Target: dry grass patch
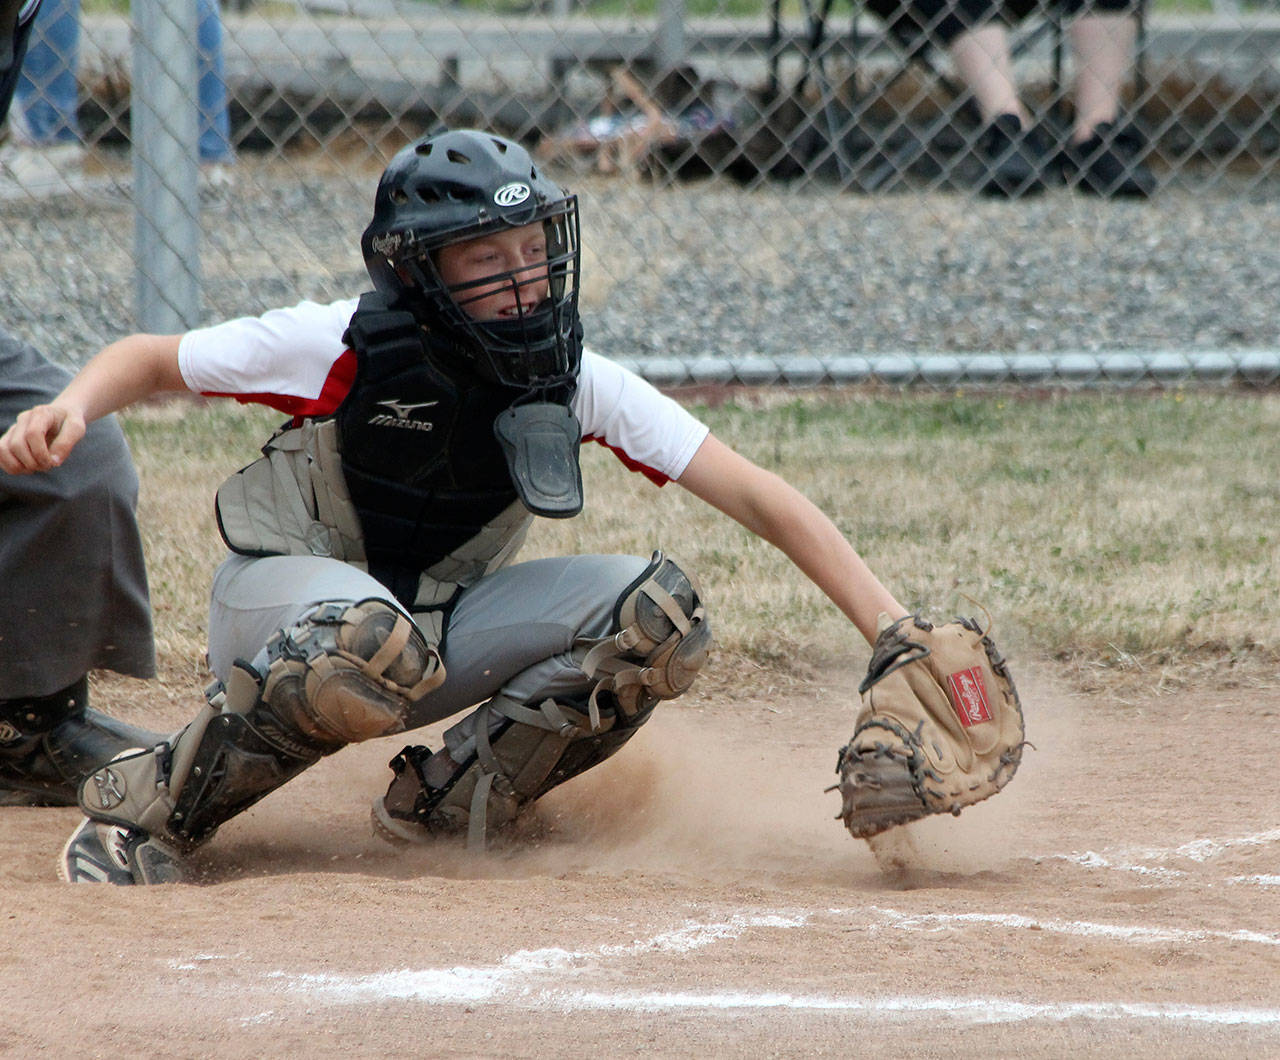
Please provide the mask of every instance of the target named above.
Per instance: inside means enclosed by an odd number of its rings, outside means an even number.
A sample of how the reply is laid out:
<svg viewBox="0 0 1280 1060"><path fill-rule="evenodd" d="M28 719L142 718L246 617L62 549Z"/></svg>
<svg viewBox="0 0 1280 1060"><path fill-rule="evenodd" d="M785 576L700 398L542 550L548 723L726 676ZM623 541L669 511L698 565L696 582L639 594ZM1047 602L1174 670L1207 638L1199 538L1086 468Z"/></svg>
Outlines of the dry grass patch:
<svg viewBox="0 0 1280 1060"><path fill-rule="evenodd" d="M1275 606L1280 566L1280 394L1222 392L1086 394L1052 396L763 392L696 409L728 443L794 482L824 508L905 604L940 617L989 609L1006 650L1047 655L1070 662L1082 686L1178 686L1194 678L1270 681L1280 658L1280 617ZM661 547L694 568L707 586L724 669L757 671L765 682L838 658L867 653L841 615L774 550L673 485L657 491L641 476L628 473L600 446L583 450L588 510L576 520L538 523L525 556L581 551L645 553ZM209 575L223 553L211 513L213 490L227 474L251 460L280 416L223 402L203 406L186 402L134 411L125 418L143 481L142 521L147 542L163 664L183 672L203 653Z"/></svg>

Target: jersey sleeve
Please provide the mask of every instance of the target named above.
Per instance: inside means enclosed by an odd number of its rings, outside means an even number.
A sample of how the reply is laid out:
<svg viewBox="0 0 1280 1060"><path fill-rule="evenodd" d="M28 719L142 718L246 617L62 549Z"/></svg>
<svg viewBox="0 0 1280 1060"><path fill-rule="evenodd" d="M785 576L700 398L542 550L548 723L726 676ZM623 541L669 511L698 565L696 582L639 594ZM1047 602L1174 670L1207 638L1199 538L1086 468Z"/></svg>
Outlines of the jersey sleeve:
<svg viewBox="0 0 1280 1060"><path fill-rule="evenodd" d="M341 339L359 300L350 299L326 304L304 301L288 308L272 310L257 317L243 317L186 333L180 343L178 355L180 373L191 390L209 396L230 396L247 403L262 403L293 415L321 415L335 410L354 380L355 358Z"/></svg>
<svg viewBox="0 0 1280 1060"><path fill-rule="evenodd" d="M573 406L583 430L584 441L594 441L606 446L630 469L644 474L660 486L680 476L710 431L705 425L679 404L633 372L589 350L584 350Z"/></svg>

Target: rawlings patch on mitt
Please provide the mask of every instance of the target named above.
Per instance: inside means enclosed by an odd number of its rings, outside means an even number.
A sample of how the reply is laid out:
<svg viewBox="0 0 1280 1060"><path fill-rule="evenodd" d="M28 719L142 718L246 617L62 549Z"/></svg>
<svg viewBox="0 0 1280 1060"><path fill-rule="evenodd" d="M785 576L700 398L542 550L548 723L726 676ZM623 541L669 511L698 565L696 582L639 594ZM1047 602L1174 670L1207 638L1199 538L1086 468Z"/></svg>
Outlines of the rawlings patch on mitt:
<svg viewBox="0 0 1280 1060"><path fill-rule="evenodd" d="M936 627L915 615L892 622L882 614L868 672L858 689L863 699L852 739L840 750L837 768L842 803L841 818L854 837L865 838L934 813L959 814L963 808L994 795L1008 783L1020 763L1025 731L1020 701L1002 655L974 621L961 618Z"/></svg>

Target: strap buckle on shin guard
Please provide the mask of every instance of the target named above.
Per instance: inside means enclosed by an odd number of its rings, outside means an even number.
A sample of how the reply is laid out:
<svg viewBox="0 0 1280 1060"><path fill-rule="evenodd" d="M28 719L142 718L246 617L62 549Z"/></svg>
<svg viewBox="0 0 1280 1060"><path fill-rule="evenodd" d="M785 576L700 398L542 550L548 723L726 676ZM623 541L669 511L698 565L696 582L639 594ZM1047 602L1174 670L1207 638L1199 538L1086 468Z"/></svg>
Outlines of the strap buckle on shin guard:
<svg viewBox="0 0 1280 1060"><path fill-rule="evenodd" d="M619 725L620 715L615 710L596 711L594 719L586 710L548 698L534 708L500 695L485 703L445 733L447 755L455 764L449 776L433 776L433 756L426 747L406 747L389 763L395 775L385 796L374 804L374 832L393 842L422 841L434 834L456 834L465 828L468 849L483 850L490 830L512 822L523 808L551 788L603 760L625 741L635 728Z"/></svg>
<svg viewBox="0 0 1280 1060"><path fill-rule="evenodd" d="M521 807L537 797L544 781L552 774L570 744L604 732L613 727L614 717L601 717L598 706L592 701L587 718L549 697L534 709L500 695L482 705L474 714L474 750L478 774L468 810L467 847L479 850L485 850L491 795L501 799L511 820ZM493 745L494 736L501 736L500 744L522 745L502 748L508 761L505 765ZM521 729L534 740L521 739ZM514 723L503 727L502 718Z"/></svg>

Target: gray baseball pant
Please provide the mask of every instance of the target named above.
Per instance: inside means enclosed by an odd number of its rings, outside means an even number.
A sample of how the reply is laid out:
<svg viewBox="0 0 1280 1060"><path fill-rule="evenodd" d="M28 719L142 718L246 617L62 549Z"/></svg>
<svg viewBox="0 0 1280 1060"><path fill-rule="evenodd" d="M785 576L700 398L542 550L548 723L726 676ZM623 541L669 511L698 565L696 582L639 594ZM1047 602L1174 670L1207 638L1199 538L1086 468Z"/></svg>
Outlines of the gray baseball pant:
<svg viewBox="0 0 1280 1060"><path fill-rule="evenodd" d="M123 434L113 416L93 423L62 467L43 473L13 476L0 471L0 700L46 696L67 687L93 669L104 668L143 679L155 675L153 635L143 552L135 517L138 480ZM71 377L27 344L0 330L0 433L7 429L22 410L54 399Z"/></svg>
<svg viewBox="0 0 1280 1060"><path fill-rule="evenodd" d="M649 561L638 557L617 555L582 555L542 559L514 564L487 575L461 593L450 616L444 641L445 682L425 698L408 722L408 729L428 725L485 701L500 691L522 703L589 692L592 683L572 659L572 646L579 637L596 638L613 633L613 609L623 591L642 573ZM373 577L339 560L317 557L231 557L218 568L213 582L209 635L209 662L217 678L225 680L235 659L253 660L274 633L293 624L304 611L321 602L355 602L373 597L391 601L391 593Z"/></svg>

